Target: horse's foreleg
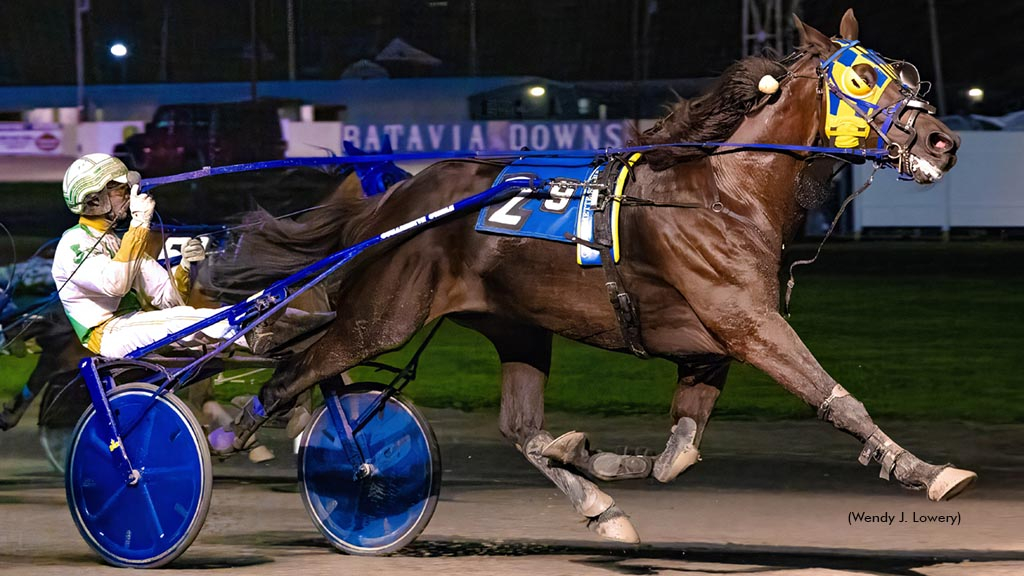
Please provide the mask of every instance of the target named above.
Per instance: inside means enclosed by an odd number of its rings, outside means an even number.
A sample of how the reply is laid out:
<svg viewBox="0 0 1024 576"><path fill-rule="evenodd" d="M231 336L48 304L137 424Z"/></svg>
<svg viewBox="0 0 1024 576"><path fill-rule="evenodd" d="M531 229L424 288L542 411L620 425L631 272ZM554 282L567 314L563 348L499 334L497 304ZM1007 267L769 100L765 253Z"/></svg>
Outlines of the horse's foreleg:
<svg viewBox="0 0 1024 576"><path fill-rule="evenodd" d="M544 428L544 388L550 368L551 354L551 333L534 328L501 326L496 329L473 325L493 342L502 361L502 390L500 420L500 428L503 435L514 444L527 460L550 480L567 496L577 512L588 519L588 527L603 537L622 542L637 543L639 539L637 532L623 511L616 506L613 499L588 480L568 469L555 466L541 454L542 449L553 440L551 436Z"/></svg>
<svg viewBox="0 0 1024 576"><path fill-rule="evenodd" d="M854 436L864 444L859 461L866 466L873 460L881 464L881 477L888 480L892 475L903 486L913 489L926 489L929 498L937 501L952 498L971 485L976 477L975 473L948 466L938 466L922 461L893 441L875 424L863 405L827 374L786 321L776 311L757 317L746 317L740 325L733 318L728 325L747 327L730 338L728 329L720 333L735 356L761 369L787 389L818 410L819 417L830 422L837 428Z"/></svg>
<svg viewBox="0 0 1024 576"><path fill-rule="evenodd" d="M679 369L679 379L671 409L671 414L674 424L665 449L655 460L652 474L659 482L668 483L699 460L698 448L712 411L725 383L730 363L728 359L723 358L714 362L698 364L680 364Z"/></svg>

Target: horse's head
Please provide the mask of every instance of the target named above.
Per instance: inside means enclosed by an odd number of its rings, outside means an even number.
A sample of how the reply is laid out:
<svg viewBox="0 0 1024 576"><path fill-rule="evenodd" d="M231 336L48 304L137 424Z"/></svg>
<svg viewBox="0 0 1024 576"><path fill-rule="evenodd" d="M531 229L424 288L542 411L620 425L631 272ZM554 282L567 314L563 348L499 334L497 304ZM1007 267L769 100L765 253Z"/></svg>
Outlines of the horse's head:
<svg viewBox="0 0 1024 576"><path fill-rule="evenodd" d="M902 173L921 183L936 182L955 164L959 138L954 132L934 116L935 108L922 98L921 82L917 69L909 62L886 59L872 50L860 46L857 40L859 26L851 8L843 17L838 38L830 38L794 17L800 36L803 51L811 57L809 61L815 65L822 102L821 134L831 145L838 148L882 148L888 152L887 162Z"/></svg>

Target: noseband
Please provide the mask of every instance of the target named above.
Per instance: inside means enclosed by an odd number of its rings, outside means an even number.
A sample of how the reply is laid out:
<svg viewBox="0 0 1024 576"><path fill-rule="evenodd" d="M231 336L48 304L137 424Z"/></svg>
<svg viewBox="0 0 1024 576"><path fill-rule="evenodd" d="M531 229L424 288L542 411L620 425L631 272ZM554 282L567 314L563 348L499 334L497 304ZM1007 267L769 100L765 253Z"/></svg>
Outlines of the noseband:
<svg viewBox="0 0 1024 576"><path fill-rule="evenodd" d="M871 128L878 134L877 148L885 148L890 161L896 162L900 174L908 174L910 151L917 139L915 124L920 114L934 115L937 110L920 96L920 78L916 68L908 62L889 63L875 51L859 46L856 40L833 39L839 48L820 64L816 70L819 82L818 93L823 96L825 116L823 127L824 137L837 148L863 148ZM888 106L878 104L890 83L896 83L903 98ZM894 140L888 133L894 128L906 134L908 139L902 144Z"/></svg>

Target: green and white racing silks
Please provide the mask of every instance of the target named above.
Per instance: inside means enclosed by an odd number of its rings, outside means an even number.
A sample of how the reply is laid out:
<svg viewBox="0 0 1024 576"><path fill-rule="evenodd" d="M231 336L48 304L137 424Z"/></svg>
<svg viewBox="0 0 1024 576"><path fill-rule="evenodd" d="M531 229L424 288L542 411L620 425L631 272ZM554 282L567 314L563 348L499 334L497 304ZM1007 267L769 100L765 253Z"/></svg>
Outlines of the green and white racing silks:
<svg viewBox="0 0 1024 576"><path fill-rule="evenodd" d="M112 233L102 233L106 223L103 219L82 217L79 224L65 231L56 248L52 271L63 307L78 337L87 348L98 353L100 334L93 334L94 329L113 318L144 309L161 309L184 304L182 296L175 282L158 262L144 252L149 230L131 227L123 240Z"/></svg>

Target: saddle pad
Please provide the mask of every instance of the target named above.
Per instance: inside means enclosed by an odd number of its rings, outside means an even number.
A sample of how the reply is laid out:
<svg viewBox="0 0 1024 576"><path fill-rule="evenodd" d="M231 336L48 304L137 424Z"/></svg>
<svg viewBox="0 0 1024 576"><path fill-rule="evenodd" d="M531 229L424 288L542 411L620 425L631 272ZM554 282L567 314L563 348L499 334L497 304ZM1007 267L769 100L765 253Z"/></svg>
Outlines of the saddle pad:
<svg viewBox="0 0 1024 576"><path fill-rule="evenodd" d="M597 163L581 159L553 158L538 157L518 160L511 163L496 178L495 185L513 176L532 175L548 182L543 188L523 190L517 195L503 202L485 207L479 215L475 230L488 233L535 238L567 243L572 243L566 236L566 232L584 240L594 240L594 217L612 218L611 227L613 234L613 258L618 263L619 253L617 224L619 205L614 201L610 210L595 213L594 208L600 189L588 186L602 180L608 162ZM582 266L601 265L599 252L577 243L577 263ZM619 176L616 180L615 194L620 196L625 179Z"/></svg>

